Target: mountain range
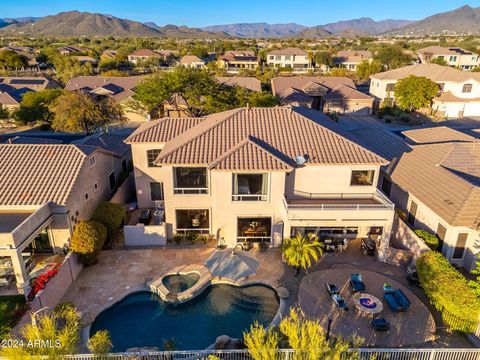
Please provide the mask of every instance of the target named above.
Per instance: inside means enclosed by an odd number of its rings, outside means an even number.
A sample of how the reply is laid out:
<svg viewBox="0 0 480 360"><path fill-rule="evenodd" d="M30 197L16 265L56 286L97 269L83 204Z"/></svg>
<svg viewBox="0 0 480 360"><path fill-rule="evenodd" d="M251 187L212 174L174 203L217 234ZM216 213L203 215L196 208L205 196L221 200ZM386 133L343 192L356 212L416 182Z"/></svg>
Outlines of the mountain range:
<svg viewBox="0 0 480 360"><path fill-rule="evenodd" d="M121 19L111 15L74 11L65 12L41 18L29 17L12 19L8 18L0 19L0 34L35 35L65 37L88 36L147 37L200 38L204 39L211 38L303 38L348 37L378 35L382 34L391 35L452 34L480 34L480 8L473 8L467 5L457 9L447 12L436 14L419 21L402 20L390 19L379 21L366 17L310 27L294 23L280 24L254 23L246 23L215 25L199 28L173 25L159 26L152 22L143 23L126 19Z"/></svg>

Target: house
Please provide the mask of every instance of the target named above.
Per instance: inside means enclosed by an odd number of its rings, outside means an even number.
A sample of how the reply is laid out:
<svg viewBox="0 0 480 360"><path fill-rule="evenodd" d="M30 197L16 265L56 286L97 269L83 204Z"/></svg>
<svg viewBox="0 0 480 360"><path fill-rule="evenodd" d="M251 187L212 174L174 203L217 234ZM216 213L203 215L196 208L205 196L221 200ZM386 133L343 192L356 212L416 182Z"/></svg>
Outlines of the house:
<svg viewBox="0 0 480 360"><path fill-rule="evenodd" d="M224 69L230 73L237 73L241 70L256 70L259 64L258 59L254 51L248 50L241 51L228 51L219 58L218 62L218 66Z"/></svg>
<svg viewBox="0 0 480 360"><path fill-rule="evenodd" d="M69 91L82 91L96 97L108 96L121 105L124 111L124 115L129 121L136 122L143 122L147 120L147 115L132 107L131 101L134 94L135 87L145 78L141 76L121 77L85 76L79 76L73 78L66 84L65 89Z"/></svg>
<svg viewBox="0 0 480 360"><path fill-rule="evenodd" d="M118 52L117 50L107 49L103 51L101 55L101 58L108 59L116 59Z"/></svg>
<svg viewBox="0 0 480 360"><path fill-rule="evenodd" d="M0 51L8 50L17 53L17 54L26 58L28 63L28 68L32 70L38 70L40 65L37 61L37 54L34 49L28 46L18 46L10 45L0 49Z"/></svg>
<svg viewBox="0 0 480 360"><path fill-rule="evenodd" d="M296 71L301 72L305 72L312 67L312 65L307 52L303 50L296 48L284 48L286 49L270 51L267 55L267 65L273 67L286 68L290 68Z"/></svg>
<svg viewBox="0 0 480 360"><path fill-rule="evenodd" d="M80 47L65 45L67 46L62 46L57 49L57 50L60 54L65 56L75 54L84 53L85 51L85 49L79 48Z"/></svg>
<svg viewBox="0 0 480 360"><path fill-rule="evenodd" d="M373 59L373 55L371 51L344 50L342 51L338 51L336 55L334 56L333 61L334 65L340 67L345 68L353 72L357 70L358 65L365 61L371 62Z"/></svg>
<svg viewBox="0 0 480 360"><path fill-rule="evenodd" d="M299 234L316 233L324 239L346 243L348 238L365 237L370 233L378 234L377 245L380 260L384 259L389 242L394 206L376 187L380 167L387 164L386 160L330 129L331 120L319 111L296 107L250 108L245 107L198 118L164 118L143 124L125 140L132 146L137 200L140 209L153 209L159 202L164 204L168 234L181 233L214 234L219 244L231 246L245 242L262 242L279 247L284 238Z"/></svg>
<svg viewBox="0 0 480 360"><path fill-rule="evenodd" d="M97 64L97 60L89 56L72 56L82 65L84 65L88 63L92 65L92 66L96 66Z"/></svg>
<svg viewBox="0 0 480 360"><path fill-rule="evenodd" d="M18 109L22 100L23 94L33 91L39 91L52 88L57 88L59 85L51 79L44 77L0 77L0 106L10 111Z"/></svg>
<svg viewBox="0 0 480 360"><path fill-rule="evenodd" d="M89 145L31 143L27 144L0 144L0 292L28 294L30 280L51 268L66 252L76 223L81 220L89 219L96 207L102 202L110 199L116 189L118 177L122 171L122 155Z"/></svg>
<svg viewBox="0 0 480 360"><path fill-rule="evenodd" d="M457 67L463 70L467 71L472 70L480 65L480 58L478 54L456 47L449 47L449 48L438 46L428 46L430 47L423 48L417 51L418 56L422 64L423 63L429 63L434 60L444 60L448 66Z"/></svg>
<svg viewBox="0 0 480 360"><path fill-rule="evenodd" d="M205 61L194 55L185 55L180 59L179 64L181 66L197 69L202 69L206 68L206 64Z"/></svg>
<svg viewBox="0 0 480 360"><path fill-rule="evenodd" d="M178 56L179 52L175 50L157 50L145 49L141 49L135 51L127 56L128 61L136 65L149 60L155 60L159 62L169 62L173 58Z"/></svg>
<svg viewBox="0 0 480 360"><path fill-rule="evenodd" d="M283 105L297 105L304 106L325 112L336 112L341 114L360 115L368 115L372 113L372 109L374 98L357 90L352 80L348 78L342 77L291 76L293 77L277 77L271 80L273 95L277 97Z"/></svg>
<svg viewBox="0 0 480 360"><path fill-rule="evenodd" d="M397 207L406 213L406 221L413 229L421 229L437 235L440 241L440 250L451 263L469 270L475 268L480 238L480 184L479 180L480 148L477 138L447 127L433 127L402 132L408 141L383 129L368 129L356 130L355 134L365 147L391 161L390 165L383 167L379 179L379 187L393 201Z"/></svg>
<svg viewBox="0 0 480 360"><path fill-rule="evenodd" d="M370 89L370 94L376 98L380 106L394 103L394 92L395 84L400 80L412 75L426 77L435 82L439 85L439 94L433 99L432 108L435 115L450 118L460 118L466 116L480 116L480 73L470 72L465 72L449 67L433 64L416 64L376 74L371 76Z"/></svg>
<svg viewBox="0 0 480 360"><path fill-rule="evenodd" d="M256 92L262 92L261 81L253 77L231 76L233 77L215 77L216 80L221 83L226 85L242 87L248 90Z"/></svg>

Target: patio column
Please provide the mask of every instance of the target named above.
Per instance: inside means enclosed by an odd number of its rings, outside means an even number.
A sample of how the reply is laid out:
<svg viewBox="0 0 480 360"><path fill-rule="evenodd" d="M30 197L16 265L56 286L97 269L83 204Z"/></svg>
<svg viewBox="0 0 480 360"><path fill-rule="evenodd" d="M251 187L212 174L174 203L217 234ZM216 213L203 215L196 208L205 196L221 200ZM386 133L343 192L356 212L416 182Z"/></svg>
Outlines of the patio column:
<svg viewBox="0 0 480 360"><path fill-rule="evenodd" d="M11 256L14 273L15 273L17 289L18 289L19 293L24 294L28 294L30 290L29 281L29 276L26 268L25 263L21 254L16 252Z"/></svg>
<svg viewBox="0 0 480 360"><path fill-rule="evenodd" d="M383 226L383 230L378 246L377 244L378 259L379 261L384 262L386 261L387 251L389 246L391 234L392 232L392 227L391 222L390 224Z"/></svg>

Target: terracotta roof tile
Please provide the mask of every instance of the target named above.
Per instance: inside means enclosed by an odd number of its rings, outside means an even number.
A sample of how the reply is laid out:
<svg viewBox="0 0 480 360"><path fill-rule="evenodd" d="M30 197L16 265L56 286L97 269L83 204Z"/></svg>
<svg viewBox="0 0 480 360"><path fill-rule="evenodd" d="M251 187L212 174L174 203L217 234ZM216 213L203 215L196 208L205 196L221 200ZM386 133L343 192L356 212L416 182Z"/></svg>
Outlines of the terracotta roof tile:
<svg viewBox="0 0 480 360"><path fill-rule="evenodd" d="M237 86L242 87L249 90L257 92L261 92L262 91L261 86L261 82L257 79L253 77L232 76L234 77L215 77L216 80L221 83L226 85L233 86Z"/></svg>
<svg viewBox="0 0 480 360"><path fill-rule="evenodd" d="M404 131L401 133L406 136L406 138L417 144L435 143L448 142L470 142L474 141L474 137L460 131L444 126L440 126L436 127L426 128Z"/></svg>
<svg viewBox="0 0 480 360"><path fill-rule="evenodd" d="M132 133L125 141L127 143L145 143L154 142L165 143L171 140L187 130L203 121L205 118L163 118L158 120L154 120L147 123L143 124Z"/></svg>

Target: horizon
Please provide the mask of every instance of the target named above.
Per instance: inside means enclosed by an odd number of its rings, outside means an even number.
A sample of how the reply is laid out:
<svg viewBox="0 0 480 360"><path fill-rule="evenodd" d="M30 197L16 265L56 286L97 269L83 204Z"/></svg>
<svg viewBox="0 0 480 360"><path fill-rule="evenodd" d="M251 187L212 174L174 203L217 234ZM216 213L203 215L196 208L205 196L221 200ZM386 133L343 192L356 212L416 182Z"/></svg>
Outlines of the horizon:
<svg viewBox="0 0 480 360"><path fill-rule="evenodd" d="M200 6L194 0L185 0L175 3L159 3L152 0L139 0L133 4L125 0L104 1L100 4L93 0L86 0L75 4L54 0L47 6L41 4L33 0L24 0L20 7L17 1L11 0L2 0L0 7L1 18L42 17L62 12L75 11L97 13L140 22L153 22L160 26L171 24L193 27L205 27L214 25L264 23L271 24L287 24L294 23L310 27L342 21L368 17L376 21L389 20L419 20L437 13L454 10L463 6L480 7L480 1L450 0L435 0L423 1L419 4L417 0L406 0L402 3L392 4L387 7L379 0L372 0L365 4L353 1L331 4L324 4L323 8L319 9L320 14L316 16L316 11L305 12L305 6L294 9L289 8L290 3L285 0L279 0L272 4L268 1L257 5L254 0L246 0L240 10L233 4L225 4L218 0L208 1L208 5ZM143 12L139 12L140 7L149 8ZM410 16L413 8L415 9L415 16Z"/></svg>

